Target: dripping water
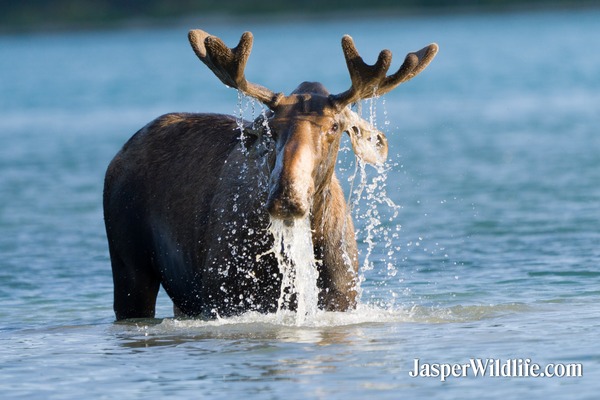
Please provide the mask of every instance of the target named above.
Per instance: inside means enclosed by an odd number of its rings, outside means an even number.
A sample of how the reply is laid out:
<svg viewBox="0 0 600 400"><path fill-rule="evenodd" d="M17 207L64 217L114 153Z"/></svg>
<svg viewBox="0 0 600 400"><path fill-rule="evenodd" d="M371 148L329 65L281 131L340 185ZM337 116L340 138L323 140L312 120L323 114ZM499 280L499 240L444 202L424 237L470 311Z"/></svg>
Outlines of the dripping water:
<svg viewBox="0 0 600 400"><path fill-rule="evenodd" d="M273 253L278 261L279 268L282 278L281 290L278 302L278 309L277 314L284 319L287 310L296 308L295 325L301 325L316 314L318 309L318 293L317 280L318 276L317 263L315 259L309 217L296 220L291 224L279 219L271 219L269 230L274 239Z"/></svg>
<svg viewBox="0 0 600 400"><path fill-rule="evenodd" d="M350 188L347 202L356 225L357 240L363 242L366 246L359 246L361 262L357 287L360 301L389 309L393 305L398 294L382 292L393 292L396 285L391 285L387 289L387 282L397 275L396 245L401 227L395 220L401 207L395 204L387 194L387 175L390 168L389 162L382 165L369 167L360 159L356 159L352 173L349 178ZM282 280L277 315L280 320L293 318L293 324L299 325L306 324L318 311L317 262L314 255L309 219L298 220L288 227L283 221L272 219L269 226L269 232L273 239L274 246L269 252L277 259ZM246 140L247 117L261 125L252 129L261 129L267 137L271 137L266 111L263 107L260 112L262 118L256 119L256 102L239 91L236 115L237 127L240 133L240 142ZM364 118L377 128L377 112L380 101L382 105L384 125L389 125L384 101L376 97L369 100L365 108L369 115ZM247 174L249 163L261 161L259 160L250 161L250 155L244 146L240 146L245 157L243 171ZM378 278L365 291L362 284L374 273ZM260 180L260 190L267 190L268 174ZM360 115L362 108L359 103L357 111Z"/></svg>
<svg viewBox="0 0 600 400"><path fill-rule="evenodd" d="M362 261L359 273L359 297L361 301L371 303L384 308L392 307L398 295L394 290L395 284L387 288L387 282L397 276L397 270L396 247L394 243L398 241L401 226L396 220L401 207L390 198L387 192L387 177L392 164L389 159L382 165L376 165L369 167L361 160L356 157L353 169L348 178L349 185L348 204L355 222L357 241L362 241L365 245L359 253ZM376 96L367 101L368 116L364 117L371 125L377 128L379 103L381 103L383 114L384 126L388 126L389 122L384 99ZM363 284L369 276L379 276L366 289ZM356 112L361 116L363 109L362 104L358 103ZM381 291L388 292L385 296Z"/></svg>
<svg viewBox="0 0 600 400"><path fill-rule="evenodd" d="M309 217L299 220L295 220L292 224L276 219L271 219L268 230L273 239L273 248L256 258L259 258L267 254L273 254L277 261L282 280L276 316L281 323L291 323L295 325L304 325L308 320L312 320L318 309L317 264L315 258ZM253 120L251 129L259 131L259 140L265 142L259 145L267 147L272 143L272 134L268 121L267 110L262 106L259 119L256 114L256 101L238 91L238 103L236 113L236 124L239 131L243 163L241 170L245 180L250 179L257 179L260 193L265 193L268 189L268 180L267 157L256 155L242 144L249 139L247 135L248 119ZM259 176L246 175L250 171L257 172ZM236 198L236 202L245 200ZM253 232L256 236L261 232ZM256 241L261 239L257 236Z"/></svg>
<svg viewBox="0 0 600 400"><path fill-rule="evenodd" d="M250 115L252 122L255 118L255 114L256 108L255 109L256 101L251 97L246 95L242 92L238 90L237 93L237 107L234 114L236 118L236 123L239 134L240 143L244 144L248 138L246 136L246 122L245 117L248 112L249 108L251 113ZM247 154L247 150L245 145L239 146L246 156Z"/></svg>

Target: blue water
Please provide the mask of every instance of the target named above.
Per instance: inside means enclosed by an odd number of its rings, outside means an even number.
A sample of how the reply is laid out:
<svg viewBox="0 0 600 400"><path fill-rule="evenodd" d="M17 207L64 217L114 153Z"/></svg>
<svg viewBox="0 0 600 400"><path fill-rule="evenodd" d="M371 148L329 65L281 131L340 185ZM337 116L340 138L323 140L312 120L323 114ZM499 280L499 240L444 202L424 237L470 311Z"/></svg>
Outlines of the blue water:
<svg viewBox="0 0 600 400"><path fill-rule="evenodd" d="M63 34L38 34L0 37L0 337L0 392L3 398L142 398L171 395L178 398L459 398L596 398L600 383L600 205L600 95L599 10L554 13L536 13L346 20L209 23L165 29ZM383 185L376 170L367 168L367 183L377 187L370 199L368 187L354 209L364 278L361 304L357 312L341 315L324 312L302 327L255 314L214 322L173 320L169 299L161 292L156 320L115 325L112 307L112 281L101 208L102 177L111 158L134 132L156 116L171 111L239 112L237 92L226 88L196 59L186 40L187 30L198 26L234 44L243 30L252 30L256 41L247 69L247 78L277 91L291 92L303 80L320 80L334 93L347 89L349 80L339 43L342 34L351 33L364 57L371 62L384 46L394 51L396 69L406 53L435 41L441 46L439 55L423 74L374 103L378 125L390 139L390 157ZM409 376L415 357L425 362L467 363L470 358L530 358L537 363L582 363L583 378L451 378L447 380ZM354 169L352 153L342 149L339 171L348 190ZM383 189L395 207L381 202Z"/></svg>

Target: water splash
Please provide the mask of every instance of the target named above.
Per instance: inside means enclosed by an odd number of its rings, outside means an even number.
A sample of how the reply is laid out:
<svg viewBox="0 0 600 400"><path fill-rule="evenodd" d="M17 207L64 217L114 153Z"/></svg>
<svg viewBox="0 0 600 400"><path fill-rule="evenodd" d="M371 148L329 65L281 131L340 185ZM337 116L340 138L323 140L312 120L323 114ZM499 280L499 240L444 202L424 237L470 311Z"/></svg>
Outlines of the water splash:
<svg viewBox="0 0 600 400"><path fill-rule="evenodd" d="M245 138L246 121L245 117L249 109L251 113L250 117L252 121L255 119L256 109L256 100L253 98L244 94L244 93L238 90L237 93L237 107L234 113L236 120L237 128L240 133L240 138L241 142L245 142L246 136Z"/></svg>
<svg viewBox="0 0 600 400"><path fill-rule="evenodd" d="M357 159L354 165L354 171L349 179L350 189L347 202L355 222L357 239L365 245L360 247L361 265L357 287L360 301L379 306L385 309L393 308L399 295L392 289L398 285L387 285L390 279L394 279L397 274L397 252L400 226L395 220L401 207L395 204L387 194L387 175L391 167L389 163L368 168L362 160ZM277 318L281 321L293 320L295 325L302 325L308 323L318 311L318 289L316 284L318 276L310 228L310 221L306 219L287 226L280 220L272 220L269 230L274 239L274 247L269 252L277 258L282 278L282 286L278 304ZM245 130L248 126L247 118L251 117L255 125L251 129L260 129L266 137L271 137L266 110L262 108L259 115L263 117L256 119L256 101L239 92L236 119L241 141L245 140ZM377 115L379 104L383 104L383 124L388 126L387 112L383 98L375 97L362 104L356 105L359 116L363 109L369 115L364 117L371 125L377 127ZM369 276L367 291L362 289ZM260 181L266 186L266 178Z"/></svg>
<svg viewBox="0 0 600 400"><path fill-rule="evenodd" d="M314 317L299 325L293 312L285 312L274 314L264 314L257 312L249 312L239 316L209 320L164 318L146 321L124 322L111 328L120 332L121 338L139 339L149 346L162 346L184 341L197 341L199 337L205 338L234 339L251 337L293 342L322 342L321 332L348 332L348 329L359 329L364 324L385 324L414 323L431 325L464 323L501 318L508 315L523 314L535 311L535 307L522 303L499 303L501 304L441 307L411 306L404 306L387 309L367 304L359 304L356 310L345 312L331 312L319 311ZM161 339L155 343L152 339Z"/></svg>
<svg viewBox="0 0 600 400"><path fill-rule="evenodd" d="M391 285L387 288L388 280L396 278L398 261L396 257L397 245L401 226L396 220L401 206L394 203L387 193L387 175L394 163L389 160L385 164L368 167L363 161L357 158L348 180L350 187L347 203L349 204L356 227L356 235L359 242L363 242L366 246L359 246L362 260L359 277L360 288L359 295L361 300L376 304L384 308L394 307L398 294L391 288L397 285ZM357 114L361 114L365 107L369 115L364 118L372 125L377 128L378 104L382 103L384 126L389 124L383 98L373 97L364 104L357 104ZM367 280L367 276L377 278L371 280L369 288L365 289L363 283ZM381 292L387 292L384 297Z"/></svg>
<svg viewBox="0 0 600 400"><path fill-rule="evenodd" d="M316 314L318 310L318 293L317 280L318 276L317 263L315 259L309 218L296 220L291 225L279 219L271 219L269 230L274 239L273 253L277 259L282 277L281 293L278 302L278 314L281 319L286 318L286 310L296 308L295 319L296 325L301 325Z"/></svg>

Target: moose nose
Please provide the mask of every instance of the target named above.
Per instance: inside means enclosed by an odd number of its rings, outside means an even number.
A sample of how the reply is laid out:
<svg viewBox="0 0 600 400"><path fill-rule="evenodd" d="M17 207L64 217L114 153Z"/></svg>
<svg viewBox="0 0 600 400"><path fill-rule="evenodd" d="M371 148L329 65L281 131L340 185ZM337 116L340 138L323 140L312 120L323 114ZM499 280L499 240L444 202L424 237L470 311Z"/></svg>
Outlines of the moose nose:
<svg viewBox="0 0 600 400"><path fill-rule="evenodd" d="M306 216L309 210L309 207L301 201L292 199L288 196L269 196L266 206L271 217L284 220L298 219Z"/></svg>

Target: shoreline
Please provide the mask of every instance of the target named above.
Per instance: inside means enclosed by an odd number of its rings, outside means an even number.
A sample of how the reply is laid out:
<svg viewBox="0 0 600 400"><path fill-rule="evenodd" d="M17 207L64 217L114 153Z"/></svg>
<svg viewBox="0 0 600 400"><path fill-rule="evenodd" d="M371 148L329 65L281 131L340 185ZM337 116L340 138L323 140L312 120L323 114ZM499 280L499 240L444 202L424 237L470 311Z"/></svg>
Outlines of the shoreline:
<svg viewBox="0 0 600 400"><path fill-rule="evenodd" d="M8 36L22 34L49 33L88 32L112 30L144 29L153 27L164 28L183 26L194 26L208 24L238 24L244 21L253 24L279 22L283 23L296 21L345 19L352 20L363 18L404 18L447 15L504 14L512 14L536 12L556 12L570 10L590 10L600 8L598 2L585 0L574 3L559 1L552 1L548 3L530 2L519 2L499 5L495 4L486 5L430 6L414 7L406 6L365 8L357 7L341 11L332 9L326 11L289 9L264 12L253 12L212 10L204 14L198 12L188 15L166 16L157 17L153 16L137 16L133 15L111 19L107 17L96 20L83 20L75 21L64 19L37 23L33 22L21 24L17 23L8 25L0 20L0 36Z"/></svg>

